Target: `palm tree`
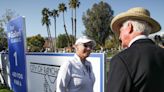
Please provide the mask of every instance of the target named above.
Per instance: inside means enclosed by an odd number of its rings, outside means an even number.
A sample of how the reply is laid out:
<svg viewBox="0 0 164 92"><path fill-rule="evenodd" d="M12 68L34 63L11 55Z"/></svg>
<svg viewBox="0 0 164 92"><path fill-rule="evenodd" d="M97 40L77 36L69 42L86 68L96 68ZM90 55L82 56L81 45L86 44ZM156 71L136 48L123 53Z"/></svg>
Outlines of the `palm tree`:
<svg viewBox="0 0 164 92"><path fill-rule="evenodd" d="M50 29L50 27L49 27L51 24L49 17L49 9L47 8L43 8L42 13L42 17L43 15L42 20L42 25L46 25L48 36L49 41L50 39L50 47L53 52L54 50L54 48L52 39Z"/></svg>
<svg viewBox="0 0 164 92"><path fill-rule="evenodd" d="M70 39L66 28L65 21L64 13L67 9L67 8L64 3L60 3L58 9L59 7L59 12L62 12L63 14L63 19L64 29L67 36L68 41L68 45L71 46L70 41Z"/></svg>
<svg viewBox="0 0 164 92"><path fill-rule="evenodd" d="M59 11L55 9L53 10L50 12L49 11L49 15L53 17L54 18L54 22L55 32L55 43L54 41L55 48L55 52L57 48L56 45L56 17L60 16L59 15L58 12Z"/></svg>
<svg viewBox="0 0 164 92"><path fill-rule="evenodd" d="M75 34L74 35L76 39L76 7L77 8L78 8L80 4L79 0L70 0L69 5L71 9L72 7L72 26L74 26L75 27L74 30ZM73 8L74 10L74 25L73 22ZM73 28L72 29L73 31ZM72 33L73 33L73 32L72 31Z"/></svg>

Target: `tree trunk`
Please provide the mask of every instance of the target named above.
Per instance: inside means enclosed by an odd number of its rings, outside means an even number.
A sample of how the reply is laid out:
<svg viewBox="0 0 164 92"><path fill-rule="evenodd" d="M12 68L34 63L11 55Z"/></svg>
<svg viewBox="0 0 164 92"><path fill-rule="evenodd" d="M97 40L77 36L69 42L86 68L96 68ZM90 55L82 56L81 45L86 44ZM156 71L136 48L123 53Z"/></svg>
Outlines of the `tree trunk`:
<svg viewBox="0 0 164 92"><path fill-rule="evenodd" d="M74 35L74 27L73 16L73 8L72 11L72 15L71 19L72 25L72 35Z"/></svg>
<svg viewBox="0 0 164 92"><path fill-rule="evenodd" d="M55 53L57 48L56 43L56 17L54 17L54 24L55 30L55 34L54 47L54 48Z"/></svg>
<svg viewBox="0 0 164 92"><path fill-rule="evenodd" d="M68 41L68 46L71 46L70 41L69 35L68 35L65 23L64 12L63 13L63 18L64 28Z"/></svg>
<svg viewBox="0 0 164 92"><path fill-rule="evenodd" d="M50 46L52 53L54 50L54 48L52 39L50 29L48 25L47 26L48 38L50 41Z"/></svg>
<svg viewBox="0 0 164 92"><path fill-rule="evenodd" d="M73 14L73 8L72 11L72 15L71 19L72 23L72 36L74 36L74 27ZM73 38L71 41L71 44L73 44Z"/></svg>
<svg viewBox="0 0 164 92"><path fill-rule="evenodd" d="M75 25L75 39L76 37L76 7L75 10L75 17L74 21Z"/></svg>

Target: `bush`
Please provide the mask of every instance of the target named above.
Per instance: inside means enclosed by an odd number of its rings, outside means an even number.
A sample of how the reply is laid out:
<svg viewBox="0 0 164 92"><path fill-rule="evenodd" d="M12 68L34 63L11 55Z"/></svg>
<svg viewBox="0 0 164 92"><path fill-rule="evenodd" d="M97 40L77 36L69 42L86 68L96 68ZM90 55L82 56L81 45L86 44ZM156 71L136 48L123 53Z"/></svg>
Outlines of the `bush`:
<svg viewBox="0 0 164 92"><path fill-rule="evenodd" d="M1 84L0 87L0 92L12 92L14 91L10 90L10 88L6 86Z"/></svg>
<svg viewBox="0 0 164 92"><path fill-rule="evenodd" d="M6 89L0 89L0 92L14 92L12 90Z"/></svg>

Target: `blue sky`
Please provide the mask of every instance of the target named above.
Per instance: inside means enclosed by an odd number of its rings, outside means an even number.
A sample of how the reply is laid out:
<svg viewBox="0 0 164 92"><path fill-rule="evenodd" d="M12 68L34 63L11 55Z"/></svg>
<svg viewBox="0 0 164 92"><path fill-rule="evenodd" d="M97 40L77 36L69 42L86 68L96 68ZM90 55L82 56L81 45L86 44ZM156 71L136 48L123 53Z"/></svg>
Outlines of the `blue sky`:
<svg viewBox="0 0 164 92"><path fill-rule="evenodd" d="M35 35L40 34L43 36L47 36L47 34L46 27L41 25L41 19L42 17L41 12L44 7L49 8L50 10L59 8L58 7L59 3L64 3L68 6L68 4L69 0L0 0L0 20L1 18L1 17L5 12L6 9L11 9L16 12L16 14L27 17L26 18L26 33L27 37ZM130 8L135 7L144 7L148 9L151 13L151 16L161 24L162 28L164 28L164 9L163 11L164 7L163 5L164 1L162 0L103 0L104 1L108 3L111 6L114 11L114 15L115 15L121 12L125 11ZM85 13L87 9L90 9L94 3L99 3L101 0L78 0L81 2L80 6L77 10L77 37L81 36L85 29L85 28L82 21L82 17L83 13ZM65 17L67 29L69 34L71 34L71 10L68 8L66 14L65 12ZM64 32L63 23L62 19L62 15L57 18L57 35L65 33ZM51 28L52 37L54 37L54 25L52 20L51 26L50 30Z"/></svg>

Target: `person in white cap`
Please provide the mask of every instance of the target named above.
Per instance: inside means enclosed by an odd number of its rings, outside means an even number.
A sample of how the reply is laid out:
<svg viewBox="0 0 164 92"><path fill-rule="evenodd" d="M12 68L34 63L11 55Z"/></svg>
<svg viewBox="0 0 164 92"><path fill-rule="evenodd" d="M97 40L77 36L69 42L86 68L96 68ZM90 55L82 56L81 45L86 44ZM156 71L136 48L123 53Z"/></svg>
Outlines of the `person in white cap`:
<svg viewBox="0 0 164 92"><path fill-rule="evenodd" d="M76 52L73 58L67 62L62 65L58 73L57 80L57 85L56 92L93 92L93 88L95 80L95 78L94 74L92 70L92 66L90 62L86 59L90 54L92 50L96 45L95 41L85 36L83 36L76 40L74 47L76 51Z"/></svg>
<svg viewBox="0 0 164 92"><path fill-rule="evenodd" d="M140 7L134 7L136 8L132 8L125 12L119 14L112 19L111 26L112 31L119 35L119 38L121 42L121 46L126 49L116 55L111 59L109 72L107 89L108 87L108 92L164 92L164 49L156 45L152 40L148 38L148 35L152 33L158 32L161 28L160 24L157 21L150 17L150 13L147 9Z"/></svg>

